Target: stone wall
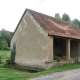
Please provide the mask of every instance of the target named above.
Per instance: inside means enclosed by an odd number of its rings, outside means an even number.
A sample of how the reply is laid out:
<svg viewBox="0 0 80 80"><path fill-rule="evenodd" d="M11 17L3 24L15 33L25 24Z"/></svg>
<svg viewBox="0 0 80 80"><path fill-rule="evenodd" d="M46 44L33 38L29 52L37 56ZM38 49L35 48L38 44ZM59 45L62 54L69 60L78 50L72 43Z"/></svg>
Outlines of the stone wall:
<svg viewBox="0 0 80 80"><path fill-rule="evenodd" d="M72 59L66 60L57 61L55 60L51 62L45 62L45 67L46 65L45 69L48 69L60 66L68 64L72 64L75 63L75 59L73 57Z"/></svg>
<svg viewBox="0 0 80 80"><path fill-rule="evenodd" d="M13 44L14 44L15 41L16 45L16 53L15 62L20 65L29 66L38 67L42 67L42 68L44 67L43 63L48 60L48 55L46 49L45 51L45 47L47 47L48 43L48 35L40 25L35 20L30 14L26 12L26 13L23 18L18 28L13 37L11 41L11 49Z"/></svg>

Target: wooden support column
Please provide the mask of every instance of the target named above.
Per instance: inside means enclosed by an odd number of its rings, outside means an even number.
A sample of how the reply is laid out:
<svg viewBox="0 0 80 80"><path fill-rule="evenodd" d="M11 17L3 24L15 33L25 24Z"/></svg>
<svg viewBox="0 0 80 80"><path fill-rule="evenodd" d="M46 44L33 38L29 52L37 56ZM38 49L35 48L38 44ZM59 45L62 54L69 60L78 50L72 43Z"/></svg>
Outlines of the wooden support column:
<svg viewBox="0 0 80 80"><path fill-rule="evenodd" d="M78 43L78 57L80 57L80 40Z"/></svg>
<svg viewBox="0 0 80 80"><path fill-rule="evenodd" d="M67 39L66 42L66 55L67 59L70 59L70 39Z"/></svg>
<svg viewBox="0 0 80 80"><path fill-rule="evenodd" d="M48 37L48 59L49 61L53 61L53 50L54 52L53 48L54 50L53 45L53 37L49 36Z"/></svg>

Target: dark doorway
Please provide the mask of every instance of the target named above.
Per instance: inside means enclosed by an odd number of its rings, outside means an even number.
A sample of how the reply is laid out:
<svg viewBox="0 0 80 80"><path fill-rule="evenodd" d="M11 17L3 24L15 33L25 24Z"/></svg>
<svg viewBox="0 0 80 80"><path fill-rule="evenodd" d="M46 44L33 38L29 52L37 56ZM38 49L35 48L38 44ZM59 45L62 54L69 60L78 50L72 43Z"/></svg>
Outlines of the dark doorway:
<svg viewBox="0 0 80 80"><path fill-rule="evenodd" d="M78 41L76 40L71 40L70 43L70 54L71 58L79 57L78 56Z"/></svg>
<svg viewBox="0 0 80 80"><path fill-rule="evenodd" d="M54 56L63 57L61 56L66 56L66 40L62 38L54 38Z"/></svg>

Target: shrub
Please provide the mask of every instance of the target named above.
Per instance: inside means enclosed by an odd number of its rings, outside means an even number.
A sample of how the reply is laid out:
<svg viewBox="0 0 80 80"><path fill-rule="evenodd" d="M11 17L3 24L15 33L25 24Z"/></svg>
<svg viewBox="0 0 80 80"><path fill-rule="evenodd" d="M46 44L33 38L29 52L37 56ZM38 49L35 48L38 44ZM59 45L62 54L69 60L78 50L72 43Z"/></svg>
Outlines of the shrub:
<svg viewBox="0 0 80 80"><path fill-rule="evenodd" d="M61 57L55 56L54 55L54 60L60 61L61 59Z"/></svg>
<svg viewBox="0 0 80 80"><path fill-rule="evenodd" d="M58 56L56 56L58 55L54 56L54 60L56 60Z"/></svg>
<svg viewBox="0 0 80 80"><path fill-rule="evenodd" d="M62 56L62 59L67 59L66 56Z"/></svg>
<svg viewBox="0 0 80 80"><path fill-rule="evenodd" d="M5 38L3 38L1 42L1 50L6 50L8 46L8 44Z"/></svg>
<svg viewBox="0 0 80 80"><path fill-rule="evenodd" d="M16 44L14 43L12 48L11 51L11 59L10 59L12 66L15 62L15 58L16 52Z"/></svg>
<svg viewBox="0 0 80 80"><path fill-rule="evenodd" d="M10 50L10 46L9 48L8 46L6 50Z"/></svg>
<svg viewBox="0 0 80 80"><path fill-rule="evenodd" d="M1 62L1 55L0 57L0 64Z"/></svg>
<svg viewBox="0 0 80 80"><path fill-rule="evenodd" d="M59 61L62 59L59 57L57 57L56 60Z"/></svg>
<svg viewBox="0 0 80 80"><path fill-rule="evenodd" d="M6 68L7 67L5 63L3 64L3 68Z"/></svg>

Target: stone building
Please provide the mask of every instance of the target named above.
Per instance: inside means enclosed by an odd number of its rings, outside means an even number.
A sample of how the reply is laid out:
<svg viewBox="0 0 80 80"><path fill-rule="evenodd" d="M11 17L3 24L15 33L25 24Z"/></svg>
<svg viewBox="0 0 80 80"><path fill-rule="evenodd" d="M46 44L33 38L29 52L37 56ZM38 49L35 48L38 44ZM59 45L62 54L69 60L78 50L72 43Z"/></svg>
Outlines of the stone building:
<svg viewBox="0 0 80 80"><path fill-rule="evenodd" d="M26 9L17 26L14 32L14 34L11 40L11 50L13 47L14 42L16 45L16 49L15 62L16 64L25 66L34 68L47 69L53 67L57 65L60 65L68 63L74 63L74 59L77 57L80 57L80 30L75 27L76 26L69 22L68 22L58 19L55 18L44 14L40 13L37 12L32 10ZM55 60L54 59L55 56L61 57L64 56L68 59L67 60L59 61L59 62Z"/></svg>

